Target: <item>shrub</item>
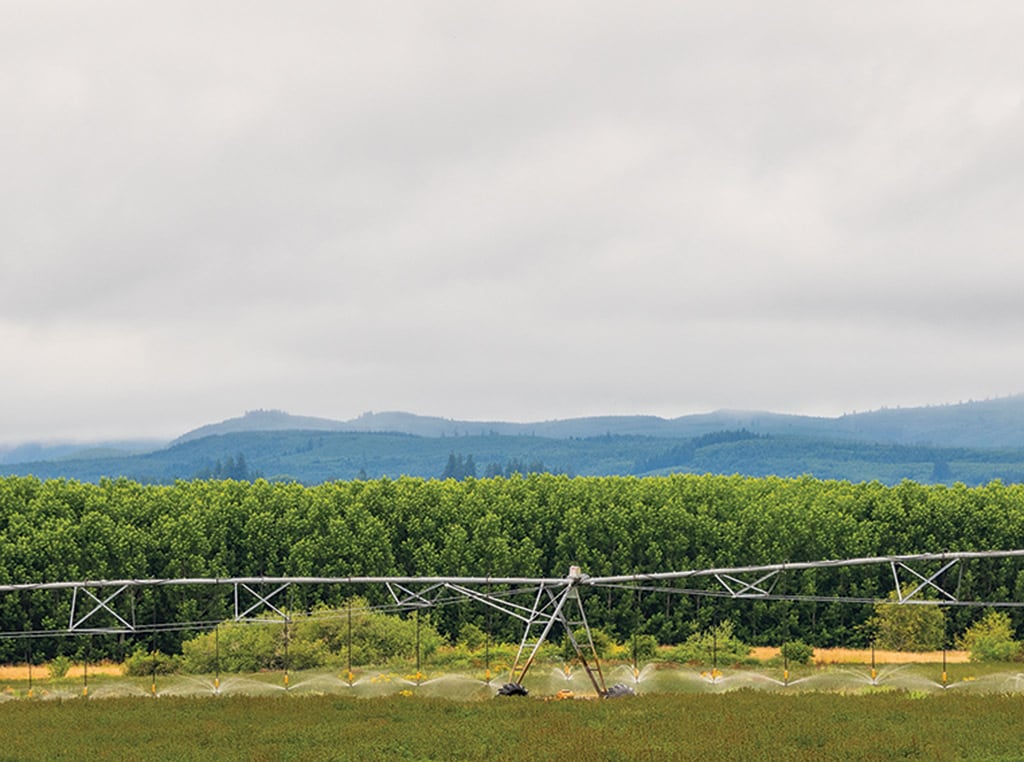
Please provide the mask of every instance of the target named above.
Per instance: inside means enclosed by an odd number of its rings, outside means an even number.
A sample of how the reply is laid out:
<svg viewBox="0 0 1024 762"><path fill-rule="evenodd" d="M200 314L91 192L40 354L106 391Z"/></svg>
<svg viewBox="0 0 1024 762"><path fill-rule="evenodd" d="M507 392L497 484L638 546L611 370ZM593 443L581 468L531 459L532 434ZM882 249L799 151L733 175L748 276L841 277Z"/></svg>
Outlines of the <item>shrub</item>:
<svg viewBox="0 0 1024 762"><path fill-rule="evenodd" d="M628 651L628 655L631 660L635 656L636 662L649 661L656 659L658 655L658 643L657 639L654 635L646 634L639 634L634 636L624 645Z"/></svg>
<svg viewBox="0 0 1024 762"><path fill-rule="evenodd" d="M179 672L180 662L178 658L164 654L158 651L154 652L147 652L139 648L126 658L124 665L125 674L131 676L148 676L154 674L166 675Z"/></svg>
<svg viewBox="0 0 1024 762"><path fill-rule="evenodd" d="M373 611L363 598L353 598L351 602L351 645L353 662L360 665L383 664L394 661L407 661L414 658L417 640L417 624L415 614L405 618ZM346 659L349 646L349 608L339 609L319 608L309 618L298 620L295 626L295 639L322 642L329 654ZM421 658L429 658L445 640L433 625L428 614L419 612L419 648Z"/></svg>
<svg viewBox="0 0 1024 762"><path fill-rule="evenodd" d="M182 643L182 665L184 670L193 673L209 673L218 669L225 672L251 672L289 668L298 670L345 663L350 645L354 665L385 664L396 660L407 661L416 658L417 624L414 617L404 618L372 611L363 599L353 599L351 614L351 642L349 638L349 609L318 608L309 616L294 619L286 629L285 623L222 623L217 631L202 634ZM431 656L444 641L427 616L420 613L418 640L420 656L425 659Z"/></svg>
<svg viewBox="0 0 1024 762"><path fill-rule="evenodd" d="M672 659L684 663L689 662L710 663L717 658L717 662L740 662L746 660L752 648L735 637L732 621L726 620L711 628L692 634L683 644L672 650Z"/></svg>
<svg viewBox="0 0 1024 762"><path fill-rule="evenodd" d="M957 645L960 649L970 651L970 661L980 662L985 661L1009 661L1019 657L1021 653L1021 644L1013 638L1013 630L1009 615L1005 612L991 611L968 628L957 640Z"/></svg>
<svg viewBox="0 0 1024 762"><path fill-rule="evenodd" d="M217 632L204 633L182 644L182 668L189 673L234 672L252 672L284 669L303 670L326 665L330 654L322 641L304 639L297 636L295 627L289 626L287 635L284 623L261 624L228 623L219 625Z"/></svg>
<svg viewBox="0 0 1024 762"><path fill-rule="evenodd" d="M868 622L876 632L875 643L878 648L899 651L929 651L941 648L945 640L946 621L944 612L939 606L905 603L900 605L895 591L888 596L892 602L879 603L874 606L875 614Z"/></svg>
<svg viewBox="0 0 1024 762"><path fill-rule="evenodd" d="M48 668L51 678L56 679L60 679L66 676L72 663L71 657L60 655L52 659L49 663Z"/></svg>
<svg viewBox="0 0 1024 762"><path fill-rule="evenodd" d="M464 647L470 651L473 651L484 648L488 639L488 635L478 626L472 623L465 623L459 628L458 644Z"/></svg>
<svg viewBox="0 0 1024 762"><path fill-rule="evenodd" d="M780 653L782 657L792 663L801 664L807 664L813 659L814 648L800 640L786 642L781 648Z"/></svg>

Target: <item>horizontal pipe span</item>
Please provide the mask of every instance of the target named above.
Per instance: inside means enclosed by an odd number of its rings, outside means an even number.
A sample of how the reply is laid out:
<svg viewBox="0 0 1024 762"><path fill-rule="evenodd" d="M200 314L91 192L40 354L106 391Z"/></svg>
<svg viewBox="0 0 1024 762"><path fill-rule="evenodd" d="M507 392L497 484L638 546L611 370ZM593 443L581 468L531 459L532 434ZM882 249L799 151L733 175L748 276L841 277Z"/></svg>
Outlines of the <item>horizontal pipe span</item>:
<svg viewBox="0 0 1024 762"><path fill-rule="evenodd" d="M446 583L483 586L512 584L556 586L570 584L567 578L493 577L383 577L366 576L362 577L247 577L151 579L93 580L7 584L0 585L0 592L85 588L182 586L191 585L211 585L308 584L442 584Z"/></svg>
<svg viewBox="0 0 1024 762"><path fill-rule="evenodd" d="M869 557L850 559L828 560L702 569L668 572L643 573L598 577L588 577L583 580L584 584L601 585L631 582L678 579L726 574L735 574L849 567L876 564L962 560L1024 557L1024 548L1004 551L978 551L933 553Z"/></svg>
<svg viewBox="0 0 1024 762"><path fill-rule="evenodd" d="M398 584L417 585L421 584L492 585L539 585L555 587L572 584L601 585L679 579L694 577L849 567L876 564L983 559L1015 558L1024 557L1024 548L1015 550L950 552L868 557L862 558L781 563L646 573L636 573L612 576L524 577L395 576L297 577L271 576L257 577L199 577L195 578L96 580L0 584L0 592L85 588L183 586L187 585L330 584Z"/></svg>

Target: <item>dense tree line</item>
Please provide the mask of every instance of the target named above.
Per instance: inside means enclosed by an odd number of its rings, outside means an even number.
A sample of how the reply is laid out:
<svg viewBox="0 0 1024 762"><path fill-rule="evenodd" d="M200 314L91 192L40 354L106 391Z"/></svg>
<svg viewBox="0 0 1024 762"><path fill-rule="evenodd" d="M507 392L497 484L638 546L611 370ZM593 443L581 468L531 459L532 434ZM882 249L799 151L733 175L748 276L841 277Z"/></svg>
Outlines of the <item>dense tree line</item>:
<svg viewBox="0 0 1024 762"><path fill-rule="evenodd" d="M511 478L515 476L527 476L531 474L548 473L553 473L541 460L533 460L528 464L518 458L510 458L504 466L497 462L487 463L483 476L487 479L498 477ZM451 452L441 475L441 480L452 479L460 480L470 478L476 479L478 475L473 453L464 457L459 453Z"/></svg>
<svg viewBox="0 0 1024 762"><path fill-rule="evenodd" d="M226 479L250 481L263 477L261 473L250 468L243 453L239 452L236 457L229 455L223 460L217 459L213 465L199 470L195 476L196 479Z"/></svg>
<svg viewBox="0 0 1024 762"><path fill-rule="evenodd" d="M949 550L1024 548L1024 486L993 483L983 487L861 484L820 480L679 475L663 477L576 477L537 473L523 477L437 481L408 478L326 483L311 488L296 484L210 480L146 486L125 479L86 483L18 477L0 478L0 584L65 580L260 575L513 575L564 576L572 563L594 576ZM776 644L797 637L816 645L863 645L870 640L871 606L718 599L650 591L608 590L587 595L590 621L623 640L635 632L652 634L664 643L677 643L717 622L730 620L744 642ZM0 631L11 632L66 627L70 596L48 591L0 594ZM893 586L888 568L855 567L779 579L776 592L827 595L839 585L849 594L883 598ZM144 621L157 610L172 612L179 622L227 617L227 601L206 602L179 587L141 591L132 602L133 615ZM961 594L1024 599L1024 576L1019 563L999 560L965 564L959 582ZM454 637L465 624L493 627L496 637L518 638L516 626L467 603L438 610L433 617L442 632ZM337 604L356 592L383 601L384 591L296 588L292 608ZM981 614L956 608L948 613L949 641ZM37 641L32 647L46 653L83 647L76 640ZM22 658L24 642L0 639L0 659ZM158 646L175 651L183 634L162 633ZM1016 613L1013 624L1019 633L1024 623ZM114 650L101 642L89 647Z"/></svg>

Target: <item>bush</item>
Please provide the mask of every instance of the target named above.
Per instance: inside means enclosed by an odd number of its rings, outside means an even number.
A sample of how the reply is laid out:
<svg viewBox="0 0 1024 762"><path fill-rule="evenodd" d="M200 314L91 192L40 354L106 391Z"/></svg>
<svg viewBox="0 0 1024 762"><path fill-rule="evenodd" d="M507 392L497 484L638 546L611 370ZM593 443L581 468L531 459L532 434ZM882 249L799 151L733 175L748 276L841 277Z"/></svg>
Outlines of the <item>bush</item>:
<svg viewBox="0 0 1024 762"><path fill-rule="evenodd" d="M158 652L148 652L138 649L125 659L124 666L125 674L129 676L149 676L154 674L165 675L179 672L180 659Z"/></svg>
<svg viewBox="0 0 1024 762"><path fill-rule="evenodd" d="M182 664L184 671L192 673L212 673L216 671L233 672L255 672L279 667L276 658L278 635L271 630L280 630L283 636L283 625L255 625L235 623L226 623L218 626L217 631L199 635L182 643Z"/></svg>
<svg viewBox="0 0 1024 762"><path fill-rule="evenodd" d="M929 651L941 648L945 640L946 622L944 611L937 605L898 603L897 593L893 592L888 596L892 602L881 603L874 605L875 615L868 621L876 632L875 645L879 648L898 651ZM910 591L905 589L904 594Z"/></svg>
<svg viewBox="0 0 1024 762"><path fill-rule="evenodd" d="M363 599L354 599L351 614L351 644L349 640L349 609L316 608L309 616L294 619L286 629L285 623L224 623L214 632L205 633L182 643L182 668L191 673L231 672L251 672L286 669L300 670L330 665L345 665L350 645L354 665L379 665L400 660L406 662L416 657L417 627L415 617L403 618L371 611ZM422 659L430 657L445 641L433 626L428 616L421 613L419 625L419 648Z"/></svg>
<svg viewBox="0 0 1024 762"><path fill-rule="evenodd" d="M488 640L488 635L478 626L472 623L465 623L459 628L458 644L470 651L474 651L485 648Z"/></svg>
<svg viewBox="0 0 1024 762"><path fill-rule="evenodd" d="M735 637L732 621L726 620L716 626L692 635L682 644L672 651L672 660L685 663L689 662L710 663L716 659L720 663L746 661L752 648Z"/></svg>
<svg viewBox="0 0 1024 762"><path fill-rule="evenodd" d="M659 645L655 636L648 634L639 634L630 639L624 646L628 649L629 658L633 659L635 650L635 658L637 662L650 661L657 658Z"/></svg>
<svg viewBox="0 0 1024 762"><path fill-rule="evenodd" d="M219 626L217 632L204 633L182 644L182 668L189 673L236 672L251 672L286 669L297 670L314 668L327 664L330 654L324 642L299 638L295 627L289 625L287 635L284 623L262 624L226 623Z"/></svg>
<svg viewBox="0 0 1024 762"><path fill-rule="evenodd" d="M362 597L351 600L351 643L353 663L361 665L384 664L394 661L406 661L414 659L416 654L417 630L416 614L405 618L373 611ZM346 660L349 646L349 610L321 608L314 611L311 617L297 621L295 627L295 639L322 642L327 653ZM428 614L419 612L419 648L421 658L428 658L446 641L433 625Z"/></svg>
<svg viewBox="0 0 1024 762"><path fill-rule="evenodd" d="M803 664L809 664L813 656L814 648L800 640L786 642L781 648L780 651L781 656L790 663Z"/></svg>
<svg viewBox="0 0 1024 762"><path fill-rule="evenodd" d="M71 657L60 655L52 659L48 665L48 669L51 678L56 679L64 678L67 674L72 663Z"/></svg>
<svg viewBox="0 0 1024 762"><path fill-rule="evenodd" d="M957 647L970 652L970 660L974 662L995 661L1010 661L1019 657L1021 653L1021 644L1013 638L1013 630L1009 615L1004 612L992 611L969 627L957 640Z"/></svg>

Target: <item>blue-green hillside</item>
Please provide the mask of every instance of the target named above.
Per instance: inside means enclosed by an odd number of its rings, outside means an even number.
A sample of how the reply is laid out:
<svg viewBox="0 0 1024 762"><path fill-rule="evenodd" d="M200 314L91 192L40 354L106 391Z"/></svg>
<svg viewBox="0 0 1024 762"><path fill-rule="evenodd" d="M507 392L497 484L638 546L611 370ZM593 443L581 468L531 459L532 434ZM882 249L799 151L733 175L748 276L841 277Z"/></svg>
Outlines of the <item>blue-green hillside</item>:
<svg viewBox="0 0 1024 762"><path fill-rule="evenodd" d="M983 484L998 478L1006 483L1024 483L1024 448L983 449L880 444L789 435L758 435L742 428L688 438L626 435L562 438L497 434L432 437L393 433L288 430L235 432L190 439L145 454L85 453L80 457L0 466L0 473L96 482L103 477L126 477L146 483L170 483L180 479L208 478L265 479L315 484L328 481L383 477L464 478L539 472L563 473L570 475L637 475L678 473L798 476L808 474L819 478L892 484L908 479L923 483Z"/></svg>

